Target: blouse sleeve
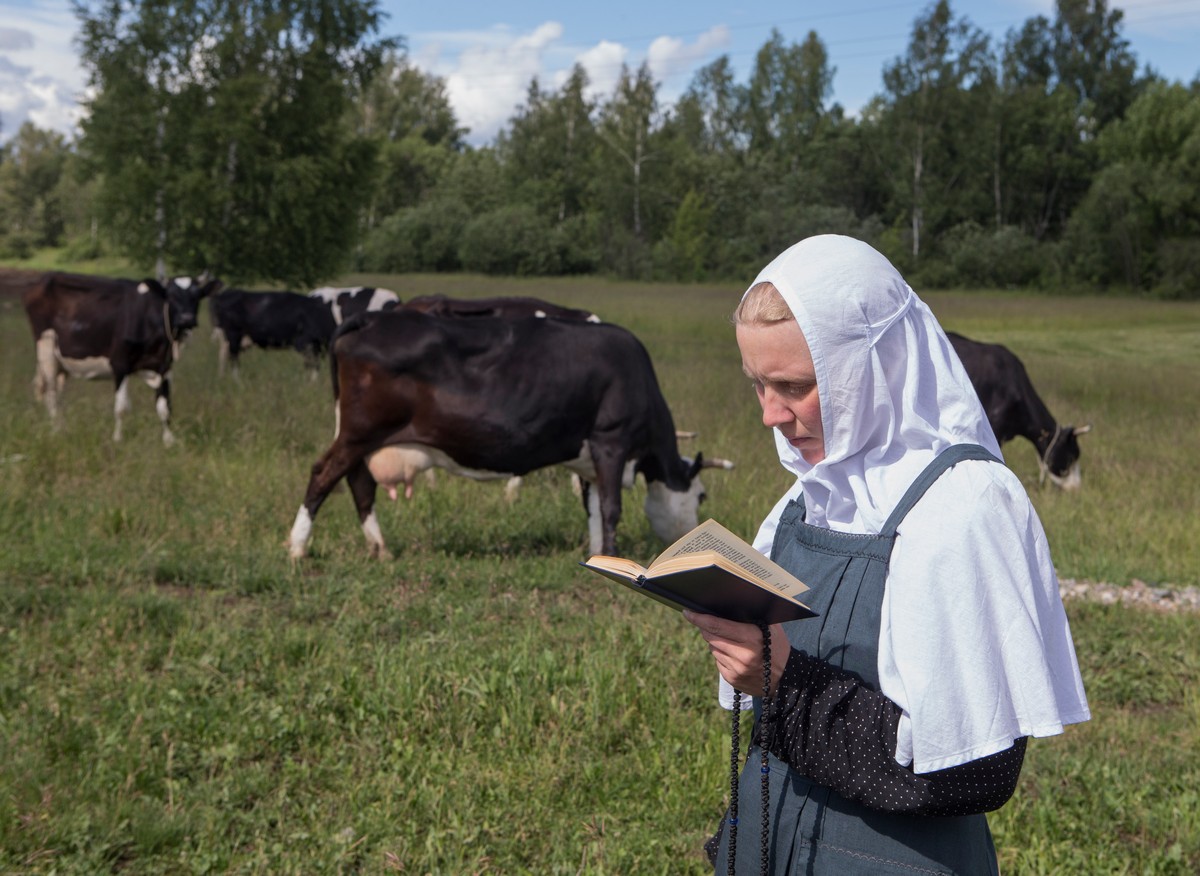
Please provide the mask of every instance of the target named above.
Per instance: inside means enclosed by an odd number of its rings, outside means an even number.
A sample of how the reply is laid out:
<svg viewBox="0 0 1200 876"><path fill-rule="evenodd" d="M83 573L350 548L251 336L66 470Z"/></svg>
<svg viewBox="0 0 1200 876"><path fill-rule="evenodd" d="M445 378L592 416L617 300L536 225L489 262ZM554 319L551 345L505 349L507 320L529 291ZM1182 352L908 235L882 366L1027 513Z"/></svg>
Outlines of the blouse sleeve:
<svg viewBox="0 0 1200 876"><path fill-rule="evenodd" d="M916 815L955 816L991 811L1003 805L1014 791L1023 761L1026 739L1020 738L1002 751L943 770L918 775L895 761L896 730L902 710L893 702L849 673L793 648L775 696L765 702L763 716L756 728L756 741L808 778L872 809Z"/></svg>

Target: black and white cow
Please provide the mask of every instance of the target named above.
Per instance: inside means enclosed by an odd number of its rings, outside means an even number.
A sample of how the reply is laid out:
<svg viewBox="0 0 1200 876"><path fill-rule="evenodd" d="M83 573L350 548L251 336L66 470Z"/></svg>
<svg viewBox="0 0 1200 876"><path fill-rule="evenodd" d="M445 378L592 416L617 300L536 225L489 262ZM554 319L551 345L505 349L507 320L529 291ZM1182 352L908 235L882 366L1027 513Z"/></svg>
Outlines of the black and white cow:
<svg viewBox="0 0 1200 876"><path fill-rule="evenodd" d="M337 325L327 304L318 298L289 291L248 291L240 289L226 289L211 299L210 306L216 336L221 343L218 365L219 374L224 374L227 360L237 378L240 352L252 346L268 349L292 348L303 355L312 376L316 378L318 358L327 347Z"/></svg>
<svg viewBox="0 0 1200 876"><path fill-rule="evenodd" d="M659 388L649 354L635 336L618 326L548 319L443 319L400 307L388 313L370 313L343 324L331 346L337 437L316 463L289 537L292 558L304 557L316 513L337 482L347 479L370 551L383 557L387 553L374 510L376 486L381 484L394 499L401 484L409 493L416 475L435 466L474 479L508 478L552 465L562 465L579 474L591 487L586 501L592 553L613 553L627 467L642 474L647 484L646 511L655 533L671 542L696 525L698 504L705 494L697 473L706 465L699 456L693 463L679 455L673 419Z"/></svg>
<svg viewBox="0 0 1200 876"><path fill-rule="evenodd" d="M141 376L156 392L156 408L161 422L163 442L169 446L175 441L169 426L171 368L177 357L179 343L197 325L198 304L218 286L220 281L196 282L188 278L175 278L164 287L154 279L136 280L53 272L45 274L22 296L36 345L37 368L34 380L35 394L44 402L54 427L61 425L60 394L68 377L85 378L112 377L116 387L114 441L122 440L122 416L129 408L128 377Z"/></svg>
<svg viewBox="0 0 1200 876"><path fill-rule="evenodd" d="M1002 443L1021 435L1033 443L1038 452L1040 476L1067 490L1077 490L1081 483L1078 437L1090 431L1090 425L1079 427L1059 425L1036 391L1023 364L1016 355L1003 345L979 342L952 332L946 333L964 366L980 399L998 441Z"/></svg>
<svg viewBox="0 0 1200 876"><path fill-rule="evenodd" d="M329 309L335 323L339 325L347 319L359 313L371 311L383 311L392 309L400 304L400 299L396 292L381 288L357 286L359 287L322 287L312 290L309 295L324 302Z"/></svg>
<svg viewBox="0 0 1200 876"><path fill-rule="evenodd" d="M603 321L594 313L587 310L567 307L533 297L523 296L509 296L474 299L457 299L438 294L414 297L405 303L404 307L437 316L450 317L489 317L510 319L528 317L551 318L596 323Z"/></svg>

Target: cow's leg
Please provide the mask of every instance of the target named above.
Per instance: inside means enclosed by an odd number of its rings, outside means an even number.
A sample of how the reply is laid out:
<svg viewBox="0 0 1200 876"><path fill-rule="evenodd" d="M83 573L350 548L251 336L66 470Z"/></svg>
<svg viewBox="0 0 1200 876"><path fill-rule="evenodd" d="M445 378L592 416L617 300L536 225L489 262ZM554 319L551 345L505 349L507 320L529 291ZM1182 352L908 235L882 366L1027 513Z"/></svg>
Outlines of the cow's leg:
<svg viewBox="0 0 1200 876"><path fill-rule="evenodd" d="M156 391L156 398L155 407L162 426L162 439L165 447L171 447L176 442L169 425L171 413L170 402L170 391L171 375L169 371L157 380L151 379L146 380Z"/></svg>
<svg viewBox="0 0 1200 876"><path fill-rule="evenodd" d="M521 487L523 478L520 476L512 476L506 482L504 490L504 497L506 502L511 503L515 502Z"/></svg>
<svg viewBox="0 0 1200 876"><path fill-rule="evenodd" d="M36 352L37 364L34 381L35 396L44 403L51 420L52 428L58 429L62 423L58 400L59 394L64 384L59 378L63 376L57 356L57 337L55 332L51 329L43 333L36 343Z"/></svg>
<svg viewBox="0 0 1200 876"><path fill-rule="evenodd" d="M218 337L219 344L218 357L218 377L220 378L224 376L230 356L230 347L228 339L224 331L218 328L215 333Z"/></svg>
<svg viewBox="0 0 1200 876"><path fill-rule="evenodd" d="M122 417L131 407L128 395L128 375L114 372L114 381L116 385L114 404L114 413L115 425L112 440L119 443L122 439Z"/></svg>
<svg viewBox="0 0 1200 876"><path fill-rule="evenodd" d="M319 348L314 345L304 347L301 351L305 366L308 372L310 380L314 382L319 379L320 363Z"/></svg>
<svg viewBox="0 0 1200 876"><path fill-rule="evenodd" d="M363 453L348 447L340 441L336 441L313 466L304 501L296 516L289 538L289 552L292 559L297 560L305 557L315 515L336 483L349 472L352 467L363 459Z"/></svg>
<svg viewBox="0 0 1200 876"><path fill-rule="evenodd" d="M594 440L591 445L591 452L596 471L596 480L591 486L591 492L598 493L595 516L599 519L601 542L600 550L596 552L608 555L616 555L616 530L621 515L622 495L622 479L624 464L623 455L615 451L600 449ZM589 530L593 531L593 510L589 501Z"/></svg>
<svg viewBox="0 0 1200 876"><path fill-rule="evenodd" d="M346 476L359 517L363 533L367 541L370 555L382 559L390 559L391 555L385 546L381 530L374 509L377 484L364 460L360 460L350 468Z"/></svg>
<svg viewBox="0 0 1200 876"><path fill-rule="evenodd" d="M603 553L603 531L598 489L590 482L581 480L581 496L588 519L589 537L589 552L594 555Z"/></svg>

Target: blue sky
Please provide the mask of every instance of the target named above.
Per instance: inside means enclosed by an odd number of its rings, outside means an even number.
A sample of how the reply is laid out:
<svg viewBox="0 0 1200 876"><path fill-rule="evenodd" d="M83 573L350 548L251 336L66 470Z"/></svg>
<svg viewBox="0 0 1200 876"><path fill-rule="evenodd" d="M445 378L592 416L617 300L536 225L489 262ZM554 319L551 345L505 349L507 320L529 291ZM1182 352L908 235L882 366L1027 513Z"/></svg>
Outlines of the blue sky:
<svg viewBox="0 0 1200 876"><path fill-rule="evenodd" d="M750 3L695 0L685 3L628 2L624 0L589 3L440 0L418 4L382 0L389 14L384 33L404 36L412 63L445 79L459 122L471 130L468 140L476 146L490 141L513 113L534 74L546 87L557 87L575 62L584 64L596 95L609 95L623 62L633 68L648 60L665 102L674 101L699 67L728 54L739 81L745 81L756 53L776 26L788 42L798 42L814 29L828 48L835 72L833 99L853 113L881 89L882 66L904 52L913 22L929 3L880 0L845 0L837 4L767 0ZM71 41L77 29L69 0L0 0L0 140L8 140L25 119L71 135L79 115L78 100L86 81ZM1150 65L1166 78L1187 83L1200 75L1200 0L1126 0L1112 5L1125 11L1124 33L1141 65ZM952 9L998 39L1033 15L1053 16L1053 0L951 0Z"/></svg>

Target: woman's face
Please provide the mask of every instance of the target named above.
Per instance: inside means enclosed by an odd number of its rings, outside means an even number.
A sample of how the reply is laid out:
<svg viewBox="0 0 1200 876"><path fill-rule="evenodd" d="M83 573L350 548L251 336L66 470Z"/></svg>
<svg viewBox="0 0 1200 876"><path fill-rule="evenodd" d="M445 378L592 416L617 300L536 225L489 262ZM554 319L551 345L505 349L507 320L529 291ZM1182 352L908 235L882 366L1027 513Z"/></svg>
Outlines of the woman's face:
<svg viewBox="0 0 1200 876"><path fill-rule="evenodd" d="M824 437L814 364L808 345L797 323L793 319L767 324L749 324L736 326L737 342L741 352L744 371L752 381L763 412L763 424L770 428L777 428L808 464L816 464L825 457Z"/></svg>

